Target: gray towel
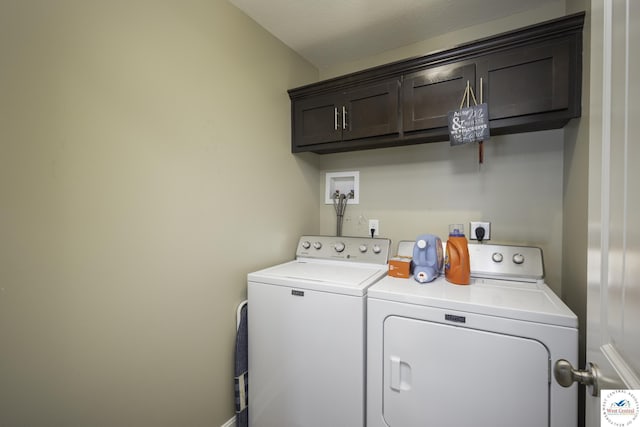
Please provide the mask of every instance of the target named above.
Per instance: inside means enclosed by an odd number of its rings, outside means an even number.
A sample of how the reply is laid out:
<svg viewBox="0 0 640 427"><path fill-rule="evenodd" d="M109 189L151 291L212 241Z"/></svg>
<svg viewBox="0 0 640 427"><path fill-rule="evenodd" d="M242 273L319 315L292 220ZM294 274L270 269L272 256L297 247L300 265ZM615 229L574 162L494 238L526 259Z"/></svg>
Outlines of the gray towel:
<svg viewBox="0 0 640 427"><path fill-rule="evenodd" d="M240 312L240 320L237 331L235 353L235 400L236 422L236 427L248 427L248 334L247 317L248 305L245 303Z"/></svg>

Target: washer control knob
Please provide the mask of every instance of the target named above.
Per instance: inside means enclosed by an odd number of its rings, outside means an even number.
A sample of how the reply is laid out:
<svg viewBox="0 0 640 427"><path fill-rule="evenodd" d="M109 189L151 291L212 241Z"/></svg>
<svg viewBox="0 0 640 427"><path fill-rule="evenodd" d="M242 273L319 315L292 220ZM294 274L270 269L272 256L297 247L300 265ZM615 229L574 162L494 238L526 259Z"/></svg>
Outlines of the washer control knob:
<svg viewBox="0 0 640 427"><path fill-rule="evenodd" d="M334 246L335 251L341 253L339 252L343 252L345 248L345 244L342 242L336 242Z"/></svg>
<svg viewBox="0 0 640 427"><path fill-rule="evenodd" d="M318 241L317 241L313 243L313 247L317 250L321 249L322 247L322 243Z"/></svg>
<svg viewBox="0 0 640 427"><path fill-rule="evenodd" d="M373 252L377 254L381 252L381 247L379 245L375 244L374 243L373 249L372 247Z"/></svg>
<svg viewBox="0 0 640 427"><path fill-rule="evenodd" d="M516 264L523 264L525 260L524 256L522 254L518 253L517 253L513 255L513 262Z"/></svg>
<svg viewBox="0 0 640 427"><path fill-rule="evenodd" d="M312 244L308 241L303 241L302 243L302 247L305 249L309 249L311 245Z"/></svg>
<svg viewBox="0 0 640 427"><path fill-rule="evenodd" d="M366 245L363 244L359 246L359 249L361 253L365 253L367 250L368 249Z"/></svg>
<svg viewBox="0 0 640 427"><path fill-rule="evenodd" d="M497 263L499 263L503 261L503 256L502 254L498 252L494 252L492 255L492 260Z"/></svg>

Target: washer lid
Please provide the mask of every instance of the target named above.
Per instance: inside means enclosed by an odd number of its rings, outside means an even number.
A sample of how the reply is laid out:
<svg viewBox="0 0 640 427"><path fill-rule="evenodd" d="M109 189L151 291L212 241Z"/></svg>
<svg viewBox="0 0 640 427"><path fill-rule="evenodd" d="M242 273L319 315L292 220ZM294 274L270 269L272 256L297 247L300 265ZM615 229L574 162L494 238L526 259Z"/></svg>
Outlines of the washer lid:
<svg viewBox="0 0 640 427"><path fill-rule="evenodd" d="M368 289L368 298L385 300L454 310L562 326L577 328L578 324L577 317L545 283L525 283L484 279L472 279L471 285L455 285L448 282L441 276L432 283L419 284L413 278L405 279L386 277Z"/></svg>
<svg viewBox="0 0 640 427"><path fill-rule="evenodd" d="M388 265L379 265L359 263L349 263L334 261L315 260L311 261L302 259L289 262L248 274L248 281L295 288L313 290L359 296L363 296L366 292L367 288L378 280L386 275L388 269Z"/></svg>

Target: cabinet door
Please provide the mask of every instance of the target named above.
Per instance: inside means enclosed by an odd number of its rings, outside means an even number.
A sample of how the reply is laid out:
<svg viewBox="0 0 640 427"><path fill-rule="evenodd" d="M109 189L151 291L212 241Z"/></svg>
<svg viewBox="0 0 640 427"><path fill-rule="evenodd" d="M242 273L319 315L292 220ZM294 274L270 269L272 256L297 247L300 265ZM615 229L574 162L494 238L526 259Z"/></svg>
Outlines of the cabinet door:
<svg viewBox="0 0 640 427"><path fill-rule="evenodd" d="M490 55L479 64L479 74L486 79L486 97L489 104L489 114L490 120L513 118L521 116L565 110L570 109L570 99L576 98L575 94L570 93L575 85L571 82L570 41L564 41L530 46L511 50L504 53Z"/></svg>
<svg viewBox="0 0 640 427"><path fill-rule="evenodd" d="M294 145L301 146L323 143L340 141L342 137L342 124L341 120L342 108L342 93L333 93L331 94L318 96L295 101L293 107L293 131Z"/></svg>
<svg viewBox="0 0 640 427"><path fill-rule="evenodd" d="M366 86L349 91L345 95L344 108L344 116L343 140L349 140L381 136L394 134L399 132L399 88L400 84L398 78L382 83Z"/></svg>
<svg viewBox="0 0 640 427"><path fill-rule="evenodd" d="M452 64L443 66L431 68L404 76L402 85L403 97L403 130L407 132L433 129L448 126L448 113L459 108L468 81L475 92L475 64Z"/></svg>

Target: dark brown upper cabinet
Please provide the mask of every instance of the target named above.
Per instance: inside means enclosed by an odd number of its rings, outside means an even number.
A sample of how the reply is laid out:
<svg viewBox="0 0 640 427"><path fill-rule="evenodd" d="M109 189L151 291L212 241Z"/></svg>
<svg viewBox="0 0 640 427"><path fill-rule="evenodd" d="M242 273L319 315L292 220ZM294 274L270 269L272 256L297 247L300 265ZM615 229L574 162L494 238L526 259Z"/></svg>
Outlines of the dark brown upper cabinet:
<svg viewBox="0 0 640 427"><path fill-rule="evenodd" d="M582 31L585 13L578 13L461 45L451 49L376 67L325 81L289 90L292 108L292 152L308 151L327 153L422 143L448 140L447 118L449 112L459 108L467 83L473 89L478 103L482 100L488 104L491 135L497 135L560 128L573 118L581 117Z"/></svg>
<svg viewBox="0 0 640 427"><path fill-rule="evenodd" d="M574 39L564 37L509 50L480 58L477 62L478 74L483 77L483 87L489 106L489 117L493 134L504 134L562 127L570 119L581 115L580 93L580 71L581 63L577 62L576 53L577 47Z"/></svg>
<svg viewBox="0 0 640 427"><path fill-rule="evenodd" d="M475 91L475 64L451 64L443 66L435 67L404 75L402 85L402 94L403 132L409 132L420 131L442 127L446 127L448 123L448 111L459 109L467 84Z"/></svg>
<svg viewBox="0 0 640 427"><path fill-rule="evenodd" d="M307 98L293 104L293 133L297 148L319 144L335 143L373 137L393 135L397 138L399 130L399 115L398 111L400 79L393 79L384 82L356 87L348 90L325 94Z"/></svg>

